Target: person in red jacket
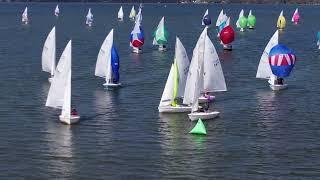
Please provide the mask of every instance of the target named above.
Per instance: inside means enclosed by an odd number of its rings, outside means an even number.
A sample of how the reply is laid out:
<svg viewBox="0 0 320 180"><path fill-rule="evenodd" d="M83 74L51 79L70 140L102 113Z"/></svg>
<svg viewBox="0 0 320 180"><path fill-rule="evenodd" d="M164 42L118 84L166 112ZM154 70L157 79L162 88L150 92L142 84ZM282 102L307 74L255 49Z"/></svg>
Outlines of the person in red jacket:
<svg viewBox="0 0 320 180"><path fill-rule="evenodd" d="M78 114L75 108L72 108L71 115L73 116L77 116Z"/></svg>

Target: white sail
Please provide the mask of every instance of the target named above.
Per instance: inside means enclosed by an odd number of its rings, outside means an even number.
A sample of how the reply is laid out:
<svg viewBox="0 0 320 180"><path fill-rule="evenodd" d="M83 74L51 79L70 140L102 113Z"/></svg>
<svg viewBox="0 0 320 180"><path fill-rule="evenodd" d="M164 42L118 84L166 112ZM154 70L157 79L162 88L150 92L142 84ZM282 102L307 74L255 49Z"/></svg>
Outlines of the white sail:
<svg viewBox="0 0 320 180"><path fill-rule="evenodd" d="M196 75L195 73L195 78L196 80L194 82L193 87L194 85L194 90L192 98L192 104L191 102L192 108L191 112L195 112L198 111L199 102L200 92L200 88L199 83L200 73L198 68L196 72L195 70Z"/></svg>
<svg viewBox="0 0 320 180"><path fill-rule="evenodd" d="M71 67L68 74L67 73L65 88L63 100L63 104L61 114L62 117L70 119L71 115Z"/></svg>
<svg viewBox="0 0 320 180"><path fill-rule="evenodd" d="M64 104L64 100L66 88L66 84L68 79L68 76L71 70L71 40L70 40L64 50L61 56L58 64L55 71L55 76L54 76L49 90L48 95L46 102L46 106L52 107L55 108L62 108L63 104Z"/></svg>
<svg viewBox="0 0 320 180"><path fill-rule="evenodd" d="M279 18L282 16L283 16L283 9L280 13Z"/></svg>
<svg viewBox="0 0 320 180"><path fill-rule="evenodd" d="M251 11L250 9L249 14L248 16L252 15L252 9Z"/></svg>
<svg viewBox="0 0 320 180"><path fill-rule="evenodd" d="M227 91L225 80L220 61L216 50L212 42L208 36L206 36L205 41L204 63L204 72L203 76L204 82L204 86L202 89L205 91L210 92Z"/></svg>
<svg viewBox="0 0 320 180"><path fill-rule="evenodd" d="M140 7L138 13L136 16L136 17L135 23L138 24L136 23L141 24L142 20L142 10Z"/></svg>
<svg viewBox="0 0 320 180"><path fill-rule="evenodd" d="M95 76L101 77L106 79L106 83L107 82L111 79L112 74L111 59L111 53L113 42L113 28L106 37L100 49L97 59L95 71Z"/></svg>
<svg viewBox="0 0 320 180"><path fill-rule="evenodd" d="M172 64L168 77L166 83L162 96L160 102L159 107L162 106L169 106L173 101L173 90L174 82L173 78L174 78L173 74L173 70L174 70L173 64Z"/></svg>
<svg viewBox="0 0 320 180"><path fill-rule="evenodd" d="M91 13L91 9L90 7L86 16L86 24L90 26L92 24L93 20L93 14Z"/></svg>
<svg viewBox="0 0 320 180"><path fill-rule="evenodd" d="M244 10L242 9L239 14L238 21L237 19L236 25L239 29L240 27L239 21L242 16L244 16ZM250 12L251 12L251 11L250 10Z"/></svg>
<svg viewBox="0 0 320 180"><path fill-rule="evenodd" d="M274 46L278 44L278 30L277 30L269 41L262 54L258 68L256 76L256 78L269 79L271 74L272 74L271 68L269 64L268 57L270 51Z"/></svg>
<svg viewBox="0 0 320 180"><path fill-rule="evenodd" d="M176 37L175 56L176 61L177 63L179 75L178 95L178 97L183 97L184 95L186 83L189 67L190 63L188 58L187 53L183 45L178 37Z"/></svg>
<svg viewBox="0 0 320 180"><path fill-rule="evenodd" d="M199 38L195 47L193 51L193 54L188 73L185 89L183 103L189 105L193 103L193 97L196 90L194 85L196 80L197 81L198 81L196 72L197 73L199 73L199 70L204 71L202 70L204 69L199 67L203 66L204 52L205 39L207 34L207 27L205 27ZM200 78L200 81L198 85L199 87L203 87L203 78Z"/></svg>
<svg viewBox="0 0 320 180"><path fill-rule="evenodd" d="M203 21L206 15L207 17L208 14L208 8L203 16L202 21L202 25L205 25Z"/></svg>
<svg viewBox="0 0 320 180"><path fill-rule="evenodd" d="M22 15L22 22L27 23L28 21L28 8L26 7Z"/></svg>
<svg viewBox="0 0 320 180"><path fill-rule="evenodd" d="M121 6L118 12L118 19L123 20L124 14L122 6Z"/></svg>
<svg viewBox="0 0 320 180"><path fill-rule="evenodd" d="M294 22L294 18L295 16L298 12L298 8L297 7L292 17L291 21Z"/></svg>
<svg viewBox="0 0 320 180"><path fill-rule="evenodd" d="M228 17L228 19L226 21L226 26L229 26L230 24L230 17Z"/></svg>
<svg viewBox="0 0 320 180"><path fill-rule="evenodd" d="M42 69L43 71L51 73L51 76L55 75L54 74L55 68L56 50L56 37L55 28L54 26L48 35L44 44L42 54Z"/></svg>
<svg viewBox="0 0 320 180"><path fill-rule="evenodd" d="M55 16L59 16L60 10L59 11L59 6L57 4L54 12Z"/></svg>
<svg viewBox="0 0 320 180"><path fill-rule="evenodd" d="M222 9L218 17L216 22L216 26L218 26L223 22L223 18L224 14L223 9Z"/></svg>
<svg viewBox="0 0 320 180"><path fill-rule="evenodd" d="M136 15L136 12L134 6L132 6L129 16L130 19L134 19Z"/></svg>

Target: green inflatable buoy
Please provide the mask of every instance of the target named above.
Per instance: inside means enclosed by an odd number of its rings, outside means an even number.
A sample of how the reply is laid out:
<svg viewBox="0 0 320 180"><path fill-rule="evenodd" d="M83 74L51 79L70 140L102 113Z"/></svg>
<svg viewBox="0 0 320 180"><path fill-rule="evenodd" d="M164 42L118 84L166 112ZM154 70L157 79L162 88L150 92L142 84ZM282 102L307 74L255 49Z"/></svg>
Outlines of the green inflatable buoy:
<svg viewBox="0 0 320 180"><path fill-rule="evenodd" d="M201 119L200 118L195 126L189 133L194 134L206 135L207 134L206 129Z"/></svg>

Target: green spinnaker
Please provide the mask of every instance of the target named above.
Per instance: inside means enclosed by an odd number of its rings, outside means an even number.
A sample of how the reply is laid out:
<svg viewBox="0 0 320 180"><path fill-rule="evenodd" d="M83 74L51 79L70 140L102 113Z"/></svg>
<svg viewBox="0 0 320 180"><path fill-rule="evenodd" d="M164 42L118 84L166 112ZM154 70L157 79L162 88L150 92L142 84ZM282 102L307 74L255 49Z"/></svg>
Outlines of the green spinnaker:
<svg viewBox="0 0 320 180"><path fill-rule="evenodd" d="M241 28L245 28L247 25L247 18L245 16L241 16L243 17L240 17L239 22L239 24Z"/></svg>
<svg viewBox="0 0 320 180"><path fill-rule="evenodd" d="M167 43L168 33L164 25L160 26L154 33L154 36L156 40L157 44L162 45L163 45Z"/></svg>
<svg viewBox="0 0 320 180"><path fill-rule="evenodd" d="M253 15L249 15L247 21L248 21L247 24L248 27L254 27L256 23L256 17Z"/></svg>

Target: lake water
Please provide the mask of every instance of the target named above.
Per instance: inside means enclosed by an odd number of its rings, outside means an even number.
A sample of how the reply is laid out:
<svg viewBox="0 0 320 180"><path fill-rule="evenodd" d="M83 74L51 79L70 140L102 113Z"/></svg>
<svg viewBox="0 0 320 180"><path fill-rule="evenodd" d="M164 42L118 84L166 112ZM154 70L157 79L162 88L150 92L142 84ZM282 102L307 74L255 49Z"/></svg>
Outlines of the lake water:
<svg viewBox="0 0 320 180"><path fill-rule="evenodd" d="M26 4L22 3L10 4L0 4L0 93L0 179L315 179L320 177L320 125L319 120L320 90L320 57L316 45L316 32L320 30L318 6L299 6L302 21L299 25L293 25L290 20L296 6L288 5L205 5L145 4L143 12L143 26L146 36L142 54L138 55L130 53L129 36L134 24L127 18L132 5L128 4L123 5L125 16L124 22L117 22L116 17L120 4L92 4L70 3L60 4L61 15L58 19L52 15L56 4L44 3L28 4L31 23L27 26L21 25L21 14ZM216 36L216 31L213 27L207 30L219 54L229 91L217 94L213 108L221 112L220 118L204 122L208 132L208 136L196 136L187 134L196 123L189 121L187 114L159 114L157 109L174 54L175 35L179 37L187 50L190 59L196 42L202 30L201 18L207 7L214 23L222 7L230 18L233 28L241 8L247 13L251 8L257 19L256 29L236 33L233 52L224 52ZM69 39L72 39L72 100L82 118L81 123L73 126L67 126L60 123L58 117L60 110L44 107L49 87L48 74L41 71L41 52L46 36L55 24L57 35L57 58L60 56ZM295 50L298 60L290 78L286 79L290 89L279 92L272 92L265 81L254 78L262 51L276 29L275 23L282 8L287 19L287 27L280 35L280 42ZM113 91L104 90L103 86L104 80L93 75L98 51L105 37L112 27L115 31L115 44L121 57L120 76L123 88ZM152 45L152 33L159 21L165 14L169 37L168 51L160 53ZM89 28L85 26L85 16L90 6L94 17L93 27Z"/></svg>

